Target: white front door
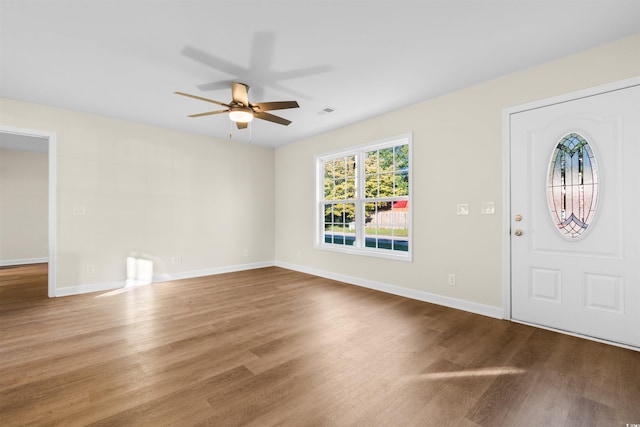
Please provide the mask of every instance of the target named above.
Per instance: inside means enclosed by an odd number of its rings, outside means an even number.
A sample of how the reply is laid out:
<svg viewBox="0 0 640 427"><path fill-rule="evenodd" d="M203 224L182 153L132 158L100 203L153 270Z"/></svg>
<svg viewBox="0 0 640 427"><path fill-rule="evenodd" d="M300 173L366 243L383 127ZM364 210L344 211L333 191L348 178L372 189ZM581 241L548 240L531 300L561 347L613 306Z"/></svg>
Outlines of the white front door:
<svg viewBox="0 0 640 427"><path fill-rule="evenodd" d="M640 347L640 85L621 89L515 113L510 115L511 233L511 315L512 319L624 344Z"/></svg>

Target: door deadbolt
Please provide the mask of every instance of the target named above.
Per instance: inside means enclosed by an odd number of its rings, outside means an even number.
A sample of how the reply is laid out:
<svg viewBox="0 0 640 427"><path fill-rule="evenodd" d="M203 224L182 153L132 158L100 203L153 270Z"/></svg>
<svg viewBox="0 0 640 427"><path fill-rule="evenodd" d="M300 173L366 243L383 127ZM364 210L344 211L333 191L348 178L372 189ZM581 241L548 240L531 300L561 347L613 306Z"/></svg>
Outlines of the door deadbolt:
<svg viewBox="0 0 640 427"><path fill-rule="evenodd" d="M522 221L522 215L520 214L516 214L514 218L514 220L518 222Z"/></svg>

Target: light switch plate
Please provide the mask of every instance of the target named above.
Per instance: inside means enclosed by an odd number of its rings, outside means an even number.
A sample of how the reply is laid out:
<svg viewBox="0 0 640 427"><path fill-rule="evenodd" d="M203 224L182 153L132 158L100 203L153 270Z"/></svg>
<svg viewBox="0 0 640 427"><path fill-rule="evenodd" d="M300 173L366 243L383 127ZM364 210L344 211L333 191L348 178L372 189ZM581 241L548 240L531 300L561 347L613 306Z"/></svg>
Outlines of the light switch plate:
<svg viewBox="0 0 640 427"><path fill-rule="evenodd" d="M457 204L457 215L469 215L470 211L469 208L469 204L465 203L461 203Z"/></svg>
<svg viewBox="0 0 640 427"><path fill-rule="evenodd" d="M481 214L486 215L491 215L495 214L495 202L483 202L481 206Z"/></svg>

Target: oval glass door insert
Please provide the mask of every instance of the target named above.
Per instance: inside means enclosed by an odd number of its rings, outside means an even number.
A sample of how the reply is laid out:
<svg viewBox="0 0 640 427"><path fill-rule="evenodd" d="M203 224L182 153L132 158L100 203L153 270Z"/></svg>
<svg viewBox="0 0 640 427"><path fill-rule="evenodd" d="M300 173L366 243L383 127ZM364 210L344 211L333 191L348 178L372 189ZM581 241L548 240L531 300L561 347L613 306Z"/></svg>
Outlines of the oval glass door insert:
<svg viewBox="0 0 640 427"><path fill-rule="evenodd" d="M547 182L548 203L551 216L559 232L564 238L573 239L580 237L587 231L594 218L597 206L599 173L596 160L591 147L584 137L576 133L570 133L561 139L554 150L549 167Z"/></svg>

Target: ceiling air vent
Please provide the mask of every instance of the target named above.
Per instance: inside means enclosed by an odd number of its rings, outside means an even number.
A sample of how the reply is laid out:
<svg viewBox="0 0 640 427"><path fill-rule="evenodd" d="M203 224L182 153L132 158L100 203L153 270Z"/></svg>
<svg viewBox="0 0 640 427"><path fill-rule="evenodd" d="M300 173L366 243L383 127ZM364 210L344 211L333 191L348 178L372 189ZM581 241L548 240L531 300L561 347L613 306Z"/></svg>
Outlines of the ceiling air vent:
<svg viewBox="0 0 640 427"><path fill-rule="evenodd" d="M335 109L327 106L319 111L317 111L318 116L319 115L323 115L331 113L335 111Z"/></svg>

